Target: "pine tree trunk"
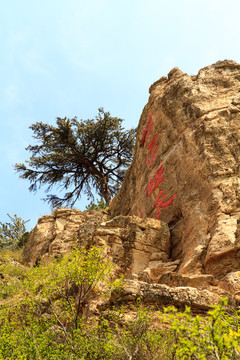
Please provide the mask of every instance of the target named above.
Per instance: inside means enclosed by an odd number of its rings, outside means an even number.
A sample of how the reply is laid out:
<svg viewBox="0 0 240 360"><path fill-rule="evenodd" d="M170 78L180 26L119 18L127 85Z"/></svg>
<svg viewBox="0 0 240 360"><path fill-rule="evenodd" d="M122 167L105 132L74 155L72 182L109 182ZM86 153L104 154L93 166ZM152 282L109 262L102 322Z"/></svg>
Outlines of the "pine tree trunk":
<svg viewBox="0 0 240 360"><path fill-rule="evenodd" d="M109 205L111 198L110 192L109 189L108 182L105 177L104 177L102 181L101 192L101 194L100 194L104 199L105 201L107 206Z"/></svg>

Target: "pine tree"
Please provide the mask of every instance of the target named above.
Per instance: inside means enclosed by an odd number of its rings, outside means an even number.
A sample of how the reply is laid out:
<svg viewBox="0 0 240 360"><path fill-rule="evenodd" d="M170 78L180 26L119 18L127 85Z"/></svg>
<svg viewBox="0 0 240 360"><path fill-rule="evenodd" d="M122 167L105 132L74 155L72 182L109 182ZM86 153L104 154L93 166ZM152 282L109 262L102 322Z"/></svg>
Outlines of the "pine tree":
<svg viewBox="0 0 240 360"><path fill-rule="evenodd" d="M21 178L29 180L31 184L29 188L30 191L35 191L43 185L47 185L46 192L49 192L55 184L62 190L66 191L63 198L50 194L44 199L50 203L53 208L64 205L73 206L83 191L90 198L94 198L92 190L94 188L98 195L105 200L106 204L108 205L112 196L116 194L123 180L126 171L132 160L135 141L136 129L124 130L121 125L123 120L119 118L111 116L109 112L104 112L103 108L100 108L95 119L82 120L78 121L76 117L72 119L57 117L56 126L54 126L38 122L29 127L33 130L33 137L41 143L38 145L29 145L26 149L32 153L30 159L21 164L16 164L15 168L20 174Z"/></svg>

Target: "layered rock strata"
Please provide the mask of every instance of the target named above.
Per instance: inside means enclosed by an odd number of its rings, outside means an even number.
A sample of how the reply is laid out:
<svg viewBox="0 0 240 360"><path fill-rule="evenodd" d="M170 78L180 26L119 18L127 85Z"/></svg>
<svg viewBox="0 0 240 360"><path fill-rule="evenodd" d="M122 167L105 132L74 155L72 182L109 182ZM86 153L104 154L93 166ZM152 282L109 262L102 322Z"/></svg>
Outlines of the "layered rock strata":
<svg viewBox="0 0 240 360"><path fill-rule="evenodd" d="M81 212L80 210L66 209L56 209L52 215L46 215L40 218L37 224L31 232L30 231L29 239L23 251L23 259L26 263L34 265L39 261L50 256L56 256L71 251L76 245L88 242L92 237L93 232L101 222L105 221L108 217L107 213L104 212L88 211Z"/></svg>
<svg viewBox="0 0 240 360"><path fill-rule="evenodd" d="M70 251L77 246L89 246L93 245L104 247L104 251L112 260L115 265L116 271L127 276L144 271L154 259L154 263L158 265L168 261L170 253L170 235L168 226L164 223L155 219L148 218L144 220L135 216L119 216L110 220L109 216L106 212L92 211L86 211L82 212L78 210L68 209L58 209L51 215L47 215L40 218L37 225L31 232L27 243L24 249L23 254L24 261L34 266L38 261L50 256L56 256Z"/></svg>
<svg viewBox="0 0 240 360"><path fill-rule="evenodd" d="M111 304L125 304L137 301L139 299L146 304L151 304L159 306L173 305L182 309L188 306L197 311L205 311L210 309L212 305L217 305L220 301L220 297L225 295L222 293L218 294L207 289L200 290L193 287L170 287L164 284L149 284L145 282L129 279L124 282L125 283L124 287L119 291L112 294L110 301ZM236 307L237 303L236 299L227 293L224 294L228 296L228 305L232 307Z"/></svg>
<svg viewBox="0 0 240 360"><path fill-rule="evenodd" d="M103 254L113 261L115 277L124 275L125 281L121 292L114 295L106 302L107 307L112 303L121 303L135 301L140 296L145 303L152 303L158 305L166 305L173 304L177 306L189 305L198 310L207 310L211 304L219 303L221 297L228 296L232 305L238 302L238 298L232 299L231 290L224 282L219 283L212 275L183 275L178 273L179 260L172 261L170 257L170 233L167 225L161 221L151 218L142 219L136 216L118 216L110 220L107 213L92 211L83 211L68 209L58 209L51 215L40 218L35 228L31 231L29 240L23 252L25 261L33 265L51 256L56 256L71 251L73 247L90 246L94 245L103 248ZM229 277L229 281L236 281L236 273L234 279Z"/></svg>
<svg viewBox="0 0 240 360"><path fill-rule="evenodd" d="M151 218L144 219L134 216L118 216L107 222L104 222L94 231L92 243L98 246L105 246L108 250L108 254L117 268L118 272L128 276L142 272L147 268L153 259L156 259L157 264L168 261L170 253L170 235L168 227L165 223Z"/></svg>

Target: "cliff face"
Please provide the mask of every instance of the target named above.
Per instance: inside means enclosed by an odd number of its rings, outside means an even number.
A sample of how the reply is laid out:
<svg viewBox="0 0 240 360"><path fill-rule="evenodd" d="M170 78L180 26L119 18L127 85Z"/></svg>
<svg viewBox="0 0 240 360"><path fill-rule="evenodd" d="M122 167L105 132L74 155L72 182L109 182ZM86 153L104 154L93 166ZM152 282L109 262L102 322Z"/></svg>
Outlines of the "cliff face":
<svg viewBox="0 0 240 360"><path fill-rule="evenodd" d="M127 173L120 191L110 204L111 220L107 213L66 209L59 209L52 215L41 218L31 233L29 240L24 250L24 258L26 262L33 264L45 257L70 251L74 246L93 245L102 246L114 264L117 276L124 273L126 279L125 286L117 299L111 298L112 302L122 302L131 301L140 296L148 302L182 305L186 304L202 309L208 308L210 303L217 303L220 297L229 296L233 304L240 301L240 117L240 65L233 61L220 61L199 71L195 77L183 74L177 67L170 71L167 78L163 77L151 86L149 100L143 111L138 128L134 159Z"/></svg>
<svg viewBox="0 0 240 360"><path fill-rule="evenodd" d="M119 194L112 200L110 207L113 215L136 215L142 217L157 217L169 224L171 235L171 260L180 259L181 263L178 272L195 274L206 273L222 280L225 275L240 269L239 251L240 247L240 177L240 65L233 61L224 60L204 68L195 76L184 75L177 67L170 71L168 78L162 77L150 87L150 95L149 100L143 111L138 128L137 139L133 163L129 169Z"/></svg>
<svg viewBox="0 0 240 360"><path fill-rule="evenodd" d="M220 297L229 296L229 305L235 306L238 300L229 288L219 287L217 282L212 275L182 275L177 272L180 260L173 261L169 258L171 246L168 226L164 222L151 218L142 219L136 216L119 216L109 219L109 215L103 212L89 211L80 212L79 210L65 209L58 209L51 215L41 217L35 228L31 231L30 236L23 253L25 262L32 265L45 260L50 256L55 257L70 251L75 247L84 246L88 247L93 245L102 248L104 257L106 256L113 262L114 274L115 279L124 274L124 285L119 292L111 294L105 305L100 302L94 302L88 305L95 311L98 305L102 310L113 304L118 304L136 301L139 297L147 304L184 306L188 305L200 311L209 309L210 304L218 304Z"/></svg>

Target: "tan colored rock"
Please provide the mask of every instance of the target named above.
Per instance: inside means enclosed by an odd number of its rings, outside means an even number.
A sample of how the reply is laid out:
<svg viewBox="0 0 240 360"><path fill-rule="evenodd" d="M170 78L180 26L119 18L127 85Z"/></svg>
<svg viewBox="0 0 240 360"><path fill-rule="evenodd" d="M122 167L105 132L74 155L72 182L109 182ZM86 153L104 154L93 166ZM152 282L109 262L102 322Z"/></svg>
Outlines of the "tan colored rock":
<svg viewBox="0 0 240 360"><path fill-rule="evenodd" d="M143 111L138 128L134 159L127 173L119 193L110 204L112 215L136 215L142 217L159 217L169 225L171 234L171 260L182 260L178 272L184 274L211 274L220 279L229 272L240 270L240 259L239 255L240 245L239 227L240 211L240 90L240 65L230 59L202 68L196 76L190 76L175 68L169 74L168 78L163 77L151 86L149 100ZM178 195L169 206L160 208L157 198L166 194L165 202L174 194ZM157 183L155 178L159 178L161 161L164 168L164 181Z"/></svg>
<svg viewBox="0 0 240 360"><path fill-rule="evenodd" d="M159 260L157 261L167 262L169 258L167 254L165 253L167 252L162 251L161 252L153 253L152 254L150 258L150 261L155 261Z"/></svg>
<svg viewBox="0 0 240 360"><path fill-rule="evenodd" d="M24 260L32 264L45 257L69 251L75 245L93 244L103 247L106 255L110 257L116 266L116 273L122 273L129 278L119 302L134 300L140 296L147 302L155 302L161 304L190 305L200 308L208 308L211 303L217 303L220 296L235 296L240 304L240 165L240 65L230 59L202 68L196 76L190 76L175 68L169 72L168 77L162 77L151 86L149 100L143 111L138 128L134 159L126 175L119 194L111 201L110 208L113 219L107 222L108 214L59 208L53 215L42 217L32 231L28 242L24 250Z"/></svg>
<svg viewBox="0 0 240 360"><path fill-rule="evenodd" d="M172 272L174 272L177 268L179 264L180 260L176 260L176 261L167 262L159 261L150 261L147 269L146 269L143 271L148 272L150 277L153 282L158 282L159 278L164 274Z"/></svg>
<svg viewBox="0 0 240 360"><path fill-rule="evenodd" d="M24 261L30 264L34 264L38 261L49 256L55 256L70 251L74 246L91 245L104 246L106 255L110 257L116 265L119 272L128 275L142 271L149 265L150 258L160 258L167 260L170 252L170 235L168 227L165 223L152 218L144 219L134 216L118 216L109 221L106 221L108 217L107 213L94 211L86 211L82 212L78 210L64 209L58 209L51 215L40 218L37 225L31 232L23 253Z"/></svg>
<svg viewBox="0 0 240 360"><path fill-rule="evenodd" d="M65 253L71 250L78 244L82 244L91 241L94 230L101 222L106 220L108 217L107 213L94 211L87 211L81 212L80 210L66 209L56 209L51 216L50 214L39 219L38 223L32 231L30 232L29 239L23 251L23 260L28 263L34 265L38 261L45 257L52 256L56 256L60 254Z"/></svg>
<svg viewBox="0 0 240 360"><path fill-rule="evenodd" d="M161 284L165 284L172 287L192 287L200 289L206 289L218 285L218 281L215 280L213 276L208 274L192 275L181 274L176 272L170 272L164 274L159 278L158 283ZM223 289L227 291L229 290L227 289Z"/></svg>
<svg viewBox="0 0 240 360"><path fill-rule="evenodd" d="M168 259L170 251L170 237L169 230L167 225L155 219L144 219L134 216L117 216L109 221L101 224L95 231L93 237L93 244L100 245L106 245L110 248L109 253L114 263L118 265L118 270L126 275L129 275L143 271L149 264L149 262L153 255L159 254L163 258Z"/></svg>
<svg viewBox="0 0 240 360"><path fill-rule="evenodd" d="M191 287L172 287L162 284L149 284L145 282L128 279L122 289L112 294L110 301L113 304L117 304L133 302L140 298L142 302L146 304L167 305L173 305L179 307L189 306L192 308L200 311L209 309L213 305L220 303L220 298L226 296L224 292L217 294L205 289L201 290ZM229 305L236 306L236 300L229 295Z"/></svg>
<svg viewBox="0 0 240 360"><path fill-rule="evenodd" d="M207 252L205 259L204 265L207 272L215 275L216 277L221 278L226 274L235 270L240 270L240 247L239 226L237 216L225 214L221 214L218 218L218 221L215 230L208 247Z"/></svg>
<svg viewBox="0 0 240 360"><path fill-rule="evenodd" d="M239 297L240 299L240 272L238 271L234 272L229 272L219 283L219 287L228 292L231 294L235 294L234 295Z"/></svg>

